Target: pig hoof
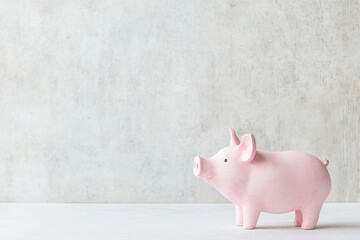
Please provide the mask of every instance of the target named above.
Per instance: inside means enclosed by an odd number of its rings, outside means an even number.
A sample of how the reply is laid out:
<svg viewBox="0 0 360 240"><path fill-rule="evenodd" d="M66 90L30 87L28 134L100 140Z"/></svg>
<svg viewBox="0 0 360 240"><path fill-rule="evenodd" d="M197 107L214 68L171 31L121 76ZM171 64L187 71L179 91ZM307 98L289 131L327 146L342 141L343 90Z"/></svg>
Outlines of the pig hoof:
<svg viewBox="0 0 360 240"><path fill-rule="evenodd" d="M242 227L246 230L251 230L255 228L254 226L244 226Z"/></svg>
<svg viewBox="0 0 360 240"><path fill-rule="evenodd" d="M304 230L311 230L315 229L315 226L309 226L303 225L300 227Z"/></svg>
<svg viewBox="0 0 360 240"><path fill-rule="evenodd" d="M301 222L297 221L295 221L293 225L296 227L301 227L302 223L301 225Z"/></svg>

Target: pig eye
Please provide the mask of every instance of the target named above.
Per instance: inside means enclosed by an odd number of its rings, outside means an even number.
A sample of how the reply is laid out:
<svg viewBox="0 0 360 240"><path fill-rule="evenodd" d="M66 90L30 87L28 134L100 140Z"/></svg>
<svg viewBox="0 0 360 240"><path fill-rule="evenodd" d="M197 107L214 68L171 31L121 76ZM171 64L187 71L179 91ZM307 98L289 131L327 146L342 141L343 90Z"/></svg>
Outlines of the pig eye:
<svg viewBox="0 0 360 240"><path fill-rule="evenodd" d="M224 158L224 162L227 162L229 160L225 159Z"/></svg>

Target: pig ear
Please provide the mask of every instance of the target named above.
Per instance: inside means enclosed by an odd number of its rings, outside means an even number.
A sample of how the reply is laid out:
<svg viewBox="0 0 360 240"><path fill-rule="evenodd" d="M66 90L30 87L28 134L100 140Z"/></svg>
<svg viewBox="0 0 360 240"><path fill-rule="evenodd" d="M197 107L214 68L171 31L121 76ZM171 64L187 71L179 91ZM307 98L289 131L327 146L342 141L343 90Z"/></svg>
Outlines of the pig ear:
<svg viewBox="0 0 360 240"><path fill-rule="evenodd" d="M230 136L230 146L233 147L240 144L240 141L235 131L231 128L229 128Z"/></svg>
<svg viewBox="0 0 360 240"><path fill-rule="evenodd" d="M256 152L256 143L255 138L253 134L245 134L247 135L242 136L240 145L238 146L239 152L239 156L240 160L245 161L249 161L253 160L254 157Z"/></svg>

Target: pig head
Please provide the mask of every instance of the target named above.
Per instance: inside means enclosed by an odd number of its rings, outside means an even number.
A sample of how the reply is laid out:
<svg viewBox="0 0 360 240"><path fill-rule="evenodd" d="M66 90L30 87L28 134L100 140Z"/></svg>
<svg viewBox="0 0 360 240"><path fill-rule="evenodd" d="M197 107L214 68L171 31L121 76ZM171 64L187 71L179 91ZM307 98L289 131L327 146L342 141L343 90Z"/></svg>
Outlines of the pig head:
<svg viewBox="0 0 360 240"><path fill-rule="evenodd" d="M251 134L244 135L240 140L233 129L230 129L230 145L222 149L212 157L207 159L199 156L195 157L193 165L193 169L194 175L202 179L214 187L227 198L232 202L236 202L244 189L243 188L247 181L246 180L248 176L247 171L249 164L254 158L256 151L256 145L254 136Z"/></svg>

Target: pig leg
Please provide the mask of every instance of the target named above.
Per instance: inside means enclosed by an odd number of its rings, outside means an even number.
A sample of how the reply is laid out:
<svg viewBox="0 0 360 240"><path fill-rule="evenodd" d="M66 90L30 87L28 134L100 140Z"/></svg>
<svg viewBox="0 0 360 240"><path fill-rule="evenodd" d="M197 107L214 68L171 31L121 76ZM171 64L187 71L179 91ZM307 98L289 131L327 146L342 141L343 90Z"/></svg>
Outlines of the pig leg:
<svg viewBox="0 0 360 240"><path fill-rule="evenodd" d="M311 205L301 210L303 214L303 221L301 227L302 229L309 230L314 229L317 223L322 205L323 204L319 204L315 205Z"/></svg>
<svg viewBox="0 0 360 240"><path fill-rule="evenodd" d="M241 207L237 205L235 205L236 213L236 225L241 226L243 225L243 213Z"/></svg>
<svg viewBox="0 0 360 240"><path fill-rule="evenodd" d="M302 212L300 210L296 210L295 213L294 226L299 227L301 226L303 221L302 216Z"/></svg>
<svg viewBox="0 0 360 240"><path fill-rule="evenodd" d="M257 222L260 215L260 212L257 207L256 207L252 205L245 205L247 206L242 206L243 216L243 227L246 229L252 229L256 227Z"/></svg>

